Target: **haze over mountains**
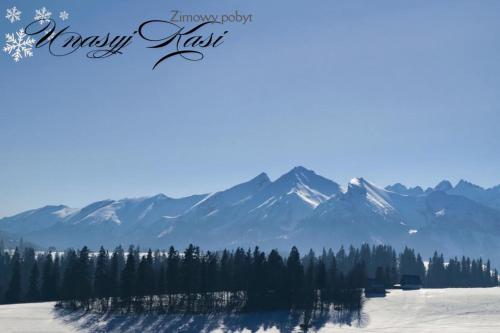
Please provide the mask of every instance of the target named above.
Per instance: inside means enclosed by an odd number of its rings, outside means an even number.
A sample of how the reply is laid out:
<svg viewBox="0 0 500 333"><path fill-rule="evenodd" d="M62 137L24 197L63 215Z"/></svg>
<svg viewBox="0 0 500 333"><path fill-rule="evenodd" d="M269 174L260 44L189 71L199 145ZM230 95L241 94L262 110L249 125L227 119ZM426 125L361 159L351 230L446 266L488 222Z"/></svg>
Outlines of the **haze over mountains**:
<svg viewBox="0 0 500 333"><path fill-rule="evenodd" d="M63 205L49 206L24 212L14 216L0 219L0 231L10 235L16 235L44 247L53 246L60 248L88 245L92 247L137 244L143 247L156 247L165 248L171 245L181 248L192 242L206 249L216 249L253 246L258 245L264 248L288 248L293 244L302 249L345 246L367 242L374 244L385 243L398 247L413 246L427 257L435 250L442 251L448 256L482 256L500 264L500 186L486 189L462 180L455 186L445 180L432 189L410 188L398 183L382 189L362 178L353 178L346 188L303 167L297 167L272 182L265 172L248 181L223 191L175 199L162 194L141 198L99 201L77 210Z"/></svg>

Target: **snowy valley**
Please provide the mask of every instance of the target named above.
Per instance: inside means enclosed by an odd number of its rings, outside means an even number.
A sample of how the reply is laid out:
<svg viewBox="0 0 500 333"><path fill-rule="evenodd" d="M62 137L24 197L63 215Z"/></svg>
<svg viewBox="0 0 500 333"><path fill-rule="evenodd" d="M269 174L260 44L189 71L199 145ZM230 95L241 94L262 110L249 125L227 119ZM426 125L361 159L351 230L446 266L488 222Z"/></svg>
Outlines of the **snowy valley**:
<svg viewBox="0 0 500 333"><path fill-rule="evenodd" d="M491 333L500 331L500 322L498 321L500 288L487 288L485 289L430 289L411 291L394 290L384 298L374 298L366 300L360 313L337 313L333 311L320 318L312 321L313 328L309 331L327 333L340 331L351 332L417 333L428 332L457 333ZM38 332L66 333L79 332L225 332L301 332L299 325L302 319L300 314L293 315L284 312L268 313L189 315L159 315L155 314L131 315L86 314L82 312L71 313L54 309L54 302L5 305L0 305L0 324L3 332L10 333L22 331L29 331L35 326Z"/></svg>

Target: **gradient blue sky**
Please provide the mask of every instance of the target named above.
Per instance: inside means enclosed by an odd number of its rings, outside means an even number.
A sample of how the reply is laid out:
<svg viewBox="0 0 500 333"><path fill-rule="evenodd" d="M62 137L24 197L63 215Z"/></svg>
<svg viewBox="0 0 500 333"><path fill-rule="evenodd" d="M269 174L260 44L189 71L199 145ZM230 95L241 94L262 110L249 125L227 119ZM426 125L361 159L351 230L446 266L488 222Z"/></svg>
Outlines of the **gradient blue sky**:
<svg viewBox="0 0 500 333"><path fill-rule="evenodd" d="M381 186L399 181L409 185L430 186L445 178L455 182L463 178L484 186L500 184L500 1L377 1L151 0L147 1L99 0L74 1L66 0L35 1L2 0L0 31L2 36L18 27L3 18L6 9L15 5L30 17L36 8L45 6L55 14L64 9L70 12L70 26L80 32L99 32L130 33L142 21L155 18L168 20L171 9L179 9L186 13L224 13L236 10L255 16L252 25L228 25L229 34L224 45L208 53L202 62L169 61L153 72L150 67L162 52L146 49L144 43L137 42L122 56L99 61L87 60L82 52L63 58L49 56L46 49L37 49L34 57L15 65L3 51L0 57L0 217L40 206L61 203L76 207L101 199L129 197L163 193L174 196L216 191L246 180L265 170L273 179L296 165L303 165L344 185L351 177L362 176Z"/></svg>

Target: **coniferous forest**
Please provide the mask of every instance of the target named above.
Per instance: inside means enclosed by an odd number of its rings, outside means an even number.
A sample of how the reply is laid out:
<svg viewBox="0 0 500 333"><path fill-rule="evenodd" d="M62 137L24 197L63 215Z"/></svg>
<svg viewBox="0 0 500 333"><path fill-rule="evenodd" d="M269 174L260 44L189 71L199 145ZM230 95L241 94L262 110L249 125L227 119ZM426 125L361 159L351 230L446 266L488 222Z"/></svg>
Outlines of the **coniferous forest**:
<svg viewBox="0 0 500 333"><path fill-rule="evenodd" d="M359 248L351 247L347 250L342 247L336 252L330 249L316 255L312 250L303 257L294 246L286 256L276 250L265 253L257 247L252 250L239 248L233 251L203 252L193 244L180 252L172 247L167 251L154 251L141 252L139 248L131 246L126 250L119 246L111 253L102 248L95 254L86 247L78 250L70 249L62 253L49 251L37 253L29 247L8 251L0 249L0 303L11 303L47 301L58 301L57 306L84 310L134 312L153 311L160 313L175 313L179 312L202 313L229 311L255 311L285 309L310 309L323 308L332 305L339 309L356 309L361 307L361 292L369 277L383 283L388 288L399 282L401 275L419 275L425 287L432 288L461 287L490 287L498 285L498 272L492 269L489 261L484 262L480 259L454 258L445 263L443 256L436 253L429 259L428 270L424 264L422 257L406 247L400 255L390 246L370 246L365 244Z"/></svg>

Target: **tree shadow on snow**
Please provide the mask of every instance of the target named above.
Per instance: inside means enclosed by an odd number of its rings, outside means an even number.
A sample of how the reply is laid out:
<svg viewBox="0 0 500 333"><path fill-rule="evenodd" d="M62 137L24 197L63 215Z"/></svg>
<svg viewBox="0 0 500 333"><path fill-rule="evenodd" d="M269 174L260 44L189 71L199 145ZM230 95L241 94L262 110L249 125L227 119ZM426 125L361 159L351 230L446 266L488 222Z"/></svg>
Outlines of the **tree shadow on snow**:
<svg viewBox="0 0 500 333"><path fill-rule="evenodd" d="M251 313L239 313L231 314L227 313L207 314L121 314L113 313L101 314L79 310L75 311L64 309L54 309L53 312L56 318L78 330L95 333L122 332L132 333L155 332L210 332L216 329L223 331L241 331L246 328L252 332L262 329L276 328L281 332L292 332L303 322L304 312L294 312L278 311ZM317 330L329 323L341 326L345 325L359 327L365 327L368 317L359 311L337 310L330 309L323 311L317 311L311 315L308 327Z"/></svg>

